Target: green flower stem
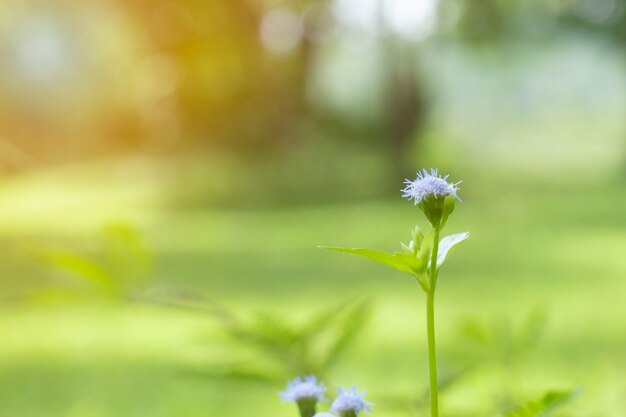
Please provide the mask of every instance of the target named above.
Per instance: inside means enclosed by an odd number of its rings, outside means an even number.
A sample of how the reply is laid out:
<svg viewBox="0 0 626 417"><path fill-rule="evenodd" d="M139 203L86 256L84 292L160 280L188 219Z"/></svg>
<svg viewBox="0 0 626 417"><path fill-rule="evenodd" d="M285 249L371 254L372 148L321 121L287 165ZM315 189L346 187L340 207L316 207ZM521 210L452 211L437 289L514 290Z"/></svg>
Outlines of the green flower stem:
<svg viewBox="0 0 626 417"><path fill-rule="evenodd" d="M429 366L430 374L430 389L431 411L431 417L438 417L438 395L437 370L435 344L434 313L434 290L432 290L427 293L427 323L428 345Z"/></svg>
<svg viewBox="0 0 626 417"><path fill-rule="evenodd" d="M437 262L439 246L440 234L441 225L440 223L435 226L435 232L432 253L430 269L430 288L433 293L436 287L437 275Z"/></svg>
<svg viewBox="0 0 626 417"><path fill-rule="evenodd" d="M432 253L430 275L430 287L427 293L427 327L428 349L429 363L430 383L431 417L438 417L438 393L437 370L435 342L434 307L434 300L437 276L437 260L439 244L440 224L435 225L435 233Z"/></svg>

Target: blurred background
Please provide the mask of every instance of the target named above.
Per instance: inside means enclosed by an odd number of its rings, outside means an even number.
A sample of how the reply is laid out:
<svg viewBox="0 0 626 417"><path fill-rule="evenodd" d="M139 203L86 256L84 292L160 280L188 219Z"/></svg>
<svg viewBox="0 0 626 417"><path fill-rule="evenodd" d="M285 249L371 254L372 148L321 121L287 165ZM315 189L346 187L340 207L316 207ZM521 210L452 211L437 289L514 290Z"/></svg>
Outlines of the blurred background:
<svg viewBox="0 0 626 417"><path fill-rule="evenodd" d="M626 1L620 0L76 0L3 0L0 4L0 415L13 417L238 416L295 416L295 406L281 403L276 392L292 377L316 372L330 387L359 385L383 416L426 416L427 373L423 293L415 282L388 268L316 249L323 244L397 250L416 224L427 225L419 210L400 198L401 182L421 168L436 167L463 182L457 211L447 226L449 233L471 230L472 238L454 253L441 275L438 296L438 337L443 416L503 416L521 404L547 397L568 400L556 415L590 417L626 416L626 258Z"/></svg>

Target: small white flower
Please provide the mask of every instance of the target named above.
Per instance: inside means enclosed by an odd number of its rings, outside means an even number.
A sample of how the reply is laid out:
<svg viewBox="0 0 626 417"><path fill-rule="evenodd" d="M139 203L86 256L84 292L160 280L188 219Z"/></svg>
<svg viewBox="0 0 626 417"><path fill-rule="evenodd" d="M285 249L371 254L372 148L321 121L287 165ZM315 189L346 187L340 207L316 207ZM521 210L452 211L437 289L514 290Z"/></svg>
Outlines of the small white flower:
<svg viewBox="0 0 626 417"><path fill-rule="evenodd" d="M337 417L333 414L324 412L322 412L315 414L314 417Z"/></svg>
<svg viewBox="0 0 626 417"><path fill-rule="evenodd" d="M403 182L406 186L402 191L403 193L402 198L414 199L414 204L417 205L429 195L433 195L435 197L452 195L460 201L460 199L456 193L459 189L457 186L463 181L452 183L447 182L448 174L443 177L439 176L437 169L433 169L429 172L425 169L418 173L416 179L412 181L407 179Z"/></svg>
<svg viewBox="0 0 626 417"><path fill-rule="evenodd" d="M351 390L346 391L340 388L338 390L339 394L331 406L331 411L339 413L353 411L355 415L362 411L371 412L370 406L375 405L372 403L364 400L365 392L359 393L354 385Z"/></svg>
<svg viewBox="0 0 626 417"><path fill-rule="evenodd" d="M322 383L318 383L316 376L311 375L304 379L297 377L293 380L288 382L286 390L279 393L283 401L294 401L296 402L302 399L313 399L317 401L324 401L324 395L326 388Z"/></svg>

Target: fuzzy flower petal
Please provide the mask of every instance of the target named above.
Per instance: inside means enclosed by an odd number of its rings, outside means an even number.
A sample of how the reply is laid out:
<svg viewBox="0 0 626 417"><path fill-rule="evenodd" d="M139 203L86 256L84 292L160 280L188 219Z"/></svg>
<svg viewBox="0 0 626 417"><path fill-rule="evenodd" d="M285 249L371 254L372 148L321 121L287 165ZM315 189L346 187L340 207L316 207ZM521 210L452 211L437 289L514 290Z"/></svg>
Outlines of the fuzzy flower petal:
<svg viewBox="0 0 626 417"><path fill-rule="evenodd" d="M337 417L333 414L324 412L316 413L314 417Z"/></svg>
<svg viewBox="0 0 626 417"><path fill-rule="evenodd" d="M352 387L352 389L347 391L340 388L338 390L339 394L331 406L331 411L341 413L349 411L353 411L356 416L360 411L372 412L370 406L375 405L372 403L364 400L365 392L359 393L356 387Z"/></svg>
<svg viewBox="0 0 626 417"><path fill-rule="evenodd" d="M279 392L279 394L283 401L294 401L296 402L302 399L314 399L317 401L324 401L324 395L326 388L320 381L319 383L315 376L311 375L304 379L297 377L293 380L288 382L286 390Z"/></svg>
<svg viewBox="0 0 626 417"><path fill-rule="evenodd" d="M425 169L418 173L416 179L412 181L407 179L404 181L405 186L402 197L414 200L414 204L417 205L429 195L436 197L452 195L460 201L460 199L456 194L459 189L457 186L463 181L452 183L447 182L448 175L441 177L438 173L438 169L433 169L429 172Z"/></svg>

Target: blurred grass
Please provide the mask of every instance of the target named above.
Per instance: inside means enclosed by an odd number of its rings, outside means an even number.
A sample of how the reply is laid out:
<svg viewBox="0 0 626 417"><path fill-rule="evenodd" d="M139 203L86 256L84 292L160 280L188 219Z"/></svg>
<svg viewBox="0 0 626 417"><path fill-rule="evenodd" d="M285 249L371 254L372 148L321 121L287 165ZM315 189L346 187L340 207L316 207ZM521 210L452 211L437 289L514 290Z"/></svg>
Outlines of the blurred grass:
<svg viewBox="0 0 626 417"><path fill-rule="evenodd" d="M358 259L321 251L315 246L325 244L394 249L407 240L414 223L425 224L417 210L399 199L260 210L176 210L158 205L158 192L149 181L130 182L73 175L4 184L0 212L0 283L3 294L12 296L44 286L73 286L73 279L35 264L24 248L41 243L88 249L104 223L122 218L136 224L155 253L156 265L151 287L184 289L224 304L244 318L258 310L272 311L297 321L322 306L360 297L374 298L374 320L331 376L333 385L361 385L369 392L379 415L407 415L401 403L390 404L386 397L420 391L427 385L423 314L424 300L418 285L395 271ZM454 254L442 275L438 304L438 335L443 373L463 364L470 353L460 335L461 324L469 318L516 329L537 306L547 311L547 328L537 347L512 369L490 362L481 366L447 392L442 402L445 416L486 416L507 386L521 403L551 389L584 388L575 406L576 416L620 416L624 409L626 358L625 249L625 190L622 184L607 182L589 185L532 183L518 178L493 179L485 174L464 175L463 202L451 220L446 232L472 231L472 238ZM187 371L215 368L243 349L226 340L210 318L191 311L88 297L57 302L6 302L0 311L0 414L10 416L107 416L294 415L294 410L277 399L278 386L203 378ZM36 206L31 198L59 202L50 206ZM65 185L60 194L55 191L59 180ZM29 211L20 210L27 195Z"/></svg>

